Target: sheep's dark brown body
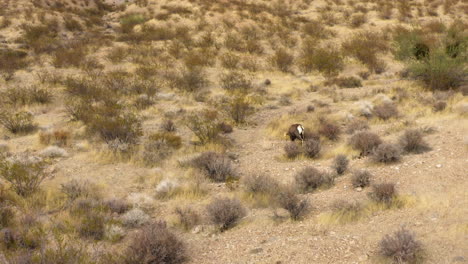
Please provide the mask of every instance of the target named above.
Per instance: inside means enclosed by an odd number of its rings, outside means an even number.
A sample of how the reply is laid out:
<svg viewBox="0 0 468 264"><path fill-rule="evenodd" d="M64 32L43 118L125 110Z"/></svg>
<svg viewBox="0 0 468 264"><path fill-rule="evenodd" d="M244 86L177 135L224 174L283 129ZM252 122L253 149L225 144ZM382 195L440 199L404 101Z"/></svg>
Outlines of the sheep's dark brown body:
<svg viewBox="0 0 468 264"><path fill-rule="evenodd" d="M291 141L298 139L303 141L304 139L304 127L300 124L294 124L292 125L291 125L287 133Z"/></svg>

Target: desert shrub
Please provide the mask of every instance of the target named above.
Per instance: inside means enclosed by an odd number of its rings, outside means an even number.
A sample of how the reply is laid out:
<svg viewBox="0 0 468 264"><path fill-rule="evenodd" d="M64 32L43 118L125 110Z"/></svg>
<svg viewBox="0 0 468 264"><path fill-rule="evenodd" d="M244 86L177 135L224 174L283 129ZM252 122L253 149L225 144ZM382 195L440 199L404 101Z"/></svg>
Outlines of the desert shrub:
<svg viewBox="0 0 468 264"><path fill-rule="evenodd" d="M71 44L64 45L57 49L55 51L53 58L53 65L58 68L71 67L79 67L84 60L88 51L87 46L83 43L69 43Z"/></svg>
<svg viewBox="0 0 468 264"><path fill-rule="evenodd" d="M434 113L435 112L440 112L446 109L447 103L444 101L438 101L434 103L432 108L433 108Z"/></svg>
<svg viewBox="0 0 468 264"><path fill-rule="evenodd" d="M244 95L237 95L229 99L224 108L225 110L232 119L236 124L240 124L245 123L248 116L254 113L254 109L251 104L251 103L248 98Z"/></svg>
<svg viewBox="0 0 468 264"><path fill-rule="evenodd" d="M328 122L324 121L326 122L321 122L319 129L319 134L331 140L337 140L339 137L341 133L341 129L338 125Z"/></svg>
<svg viewBox="0 0 468 264"><path fill-rule="evenodd" d="M134 208L124 213L121 217L122 222L125 226L132 227L138 227L148 223L151 220L150 216L145 213L145 212L138 208Z"/></svg>
<svg viewBox="0 0 468 264"><path fill-rule="evenodd" d="M69 209L69 213L74 216L78 217L82 217L87 215L89 213L101 213L105 208L101 200L97 198L87 197L79 197L72 203L70 208Z"/></svg>
<svg viewBox="0 0 468 264"><path fill-rule="evenodd" d="M349 22L351 27L354 28L358 28L367 22L367 19L366 14L362 13L355 13L357 14L353 14L350 18L350 20Z"/></svg>
<svg viewBox="0 0 468 264"><path fill-rule="evenodd" d="M5 99L9 103L15 105L26 105L34 103L45 104L51 102L53 97L52 93L47 89L42 87L34 86L20 86L18 87L9 87L1 94Z"/></svg>
<svg viewBox="0 0 468 264"><path fill-rule="evenodd" d="M62 184L60 189L67 197L69 201L73 201L80 197L88 197L90 194L91 190L88 182L84 181L79 181L75 179L74 179Z"/></svg>
<svg viewBox="0 0 468 264"><path fill-rule="evenodd" d="M400 146L396 144L382 143L376 148L374 150L372 154L372 158L375 162L390 163L399 161L401 157L401 148Z"/></svg>
<svg viewBox="0 0 468 264"><path fill-rule="evenodd" d="M328 76L334 76L338 74L344 67L343 57L340 51L333 47L314 47L317 45L316 41L306 40L303 45L301 58L299 58L299 63L301 70L305 72L309 72L313 70L316 70Z"/></svg>
<svg viewBox="0 0 468 264"><path fill-rule="evenodd" d="M284 147L285 154L287 158L292 159L293 159L297 157L301 154L301 150L299 146L294 142L288 142Z"/></svg>
<svg viewBox="0 0 468 264"><path fill-rule="evenodd" d="M147 166L153 166L159 164L164 160L170 156L171 156L173 152L173 148L166 142L162 140L148 140L143 146L142 157L143 163Z"/></svg>
<svg viewBox="0 0 468 264"><path fill-rule="evenodd" d="M367 121L363 119L356 118L352 120L347 124L345 132L348 134L352 134L358 131L368 130L369 128L368 122Z"/></svg>
<svg viewBox="0 0 468 264"><path fill-rule="evenodd" d="M306 109L306 112L311 113L309 112L314 112L315 110L315 106L311 105L308 105Z"/></svg>
<svg viewBox="0 0 468 264"><path fill-rule="evenodd" d="M15 134L29 133L35 130L37 126L33 120L34 118L31 112L23 111L13 112L9 110L0 110L0 124L6 129L12 133Z"/></svg>
<svg viewBox="0 0 468 264"><path fill-rule="evenodd" d="M206 143L214 141L218 139L218 135L220 131L219 129L218 114L216 111L205 110L198 113L194 113L190 115L185 119L185 123L188 128L192 131L202 144L206 144Z"/></svg>
<svg viewBox="0 0 468 264"><path fill-rule="evenodd" d="M330 37L334 33L329 30L320 22L316 20L312 20L302 25L301 31L308 36L314 38L320 39L324 39Z"/></svg>
<svg viewBox="0 0 468 264"><path fill-rule="evenodd" d="M64 17L64 25L67 30L72 31L82 31L83 29L83 28L79 21L73 18L70 18Z"/></svg>
<svg viewBox="0 0 468 264"><path fill-rule="evenodd" d="M412 153L421 153L430 149L428 145L424 140L423 137L423 133L419 130L413 129L409 129L404 132L404 134L400 136L399 141L400 144L405 152Z"/></svg>
<svg viewBox="0 0 468 264"><path fill-rule="evenodd" d="M244 188L247 193L256 194L274 194L279 188L279 183L275 180L269 176L264 174L259 174L257 175L249 175L245 177L242 178L242 182L244 186Z"/></svg>
<svg viewBox="0 0 468 264"><path fill-rule="evenodd" d="M375 71L379 67L382 62L377 58L377 53L386 51L388 48L387 42L384 39L379 33L375 33L370 31L363 31L357 33L352 37L349 40L345 41L342 45L343 50L360 61L367 66L370 70Z"/></svg>
<svg viewBox="0 0 468 264"><path fill-rule="evenodd" d="M190 207L186 207L184 208L176 207L175 212L181 225L185 230L189 230L195 226L200 223L200 215L195 210Z"/></svg>
<svg viewBox="0 0 468 264"><path fill-rule="evenodd" d="M348 76L350 77L340 77L334 78L325 82L325 85L330 86L328 85L334 84L338 85L341 88L353 88L362 87L362 84L360 79L356 77L352 76Z"/></svg>
<svg viewBox="0 0 468 264"><path fill-rule="evenodd" d="M282 208L288 211L292 220L298 220L305 216L308 212L310 208L309 202L307 198L301 199L291 188L287 188L279 192L277 196L277 202L280 208Z"/></svg>
<svg viewBox="0 0 468 264"><path fill-rule="evenodd" d="M360 203L356 201L341 200L337 200L333 202L331 206L336 217L338 217L338 221L342 223L345 223L349 221L354 221L358 220L361 216L363 211L363 205Z"/></svg>
<svg viewBox="0 0 468 264"><path fill-rule="evenodd" d="M94 239L95 240L101 240L104 238L105 230L105 219L103 215L99 213L91 212L83 216L77 228L79 233L81 237Z"/></svg>
<svg viewBox="0 0 468 264"><path fill-rule="evenodd" d="M389 204L394 201L397 195L397 192L396 187L394 183L381 183L373 186L373 191L371 195L372 199L376 201L376 202Z"/></svg>
<svg viewBox="0 0 468 264"><path fill-rule="evenodd" d="M201 90L207 86L209 82L207 76L205 72L202 68L197 67L191 68L183 69L179 72L173 76L172 75L170 80L173 87L180 90L188 92L192 92Z"/></svg>
<svg viewBox="0 0 468 264"><path fill-rule="evenodd" d="M429 54L429 48L424 38L423 39L424 34L421 30L415 29L407 29L403 27L398 27L393 31L394 53L395 58L403 61L411 59L418 59L418 60L426 58Z"/></svg>
<svg viewBox="0 0 468 264"><path fill-rule="evenodd" d="M120 25L122 33L123 33L127 34L132 32L133 29L136 25L144 23L147 19L144 15L140 14L130 14L120 18Z"/></svg>
<svg viewBox="0 0 468 264"><path fill-rule="evenodd" d="M180 185L177 181L169 179L165 179L158 183L158 184L155 189L156 193L156 196L159 198L165 198L169 197L174 194L180 189Z"/></svg>
<svg viewBox="0 0 468 264"><path fill-rule="evenodd" d="M111 104L101 107L95 108L86 123L88 131L92 134L98 134L105 142L109 143L113 141L118 140L123 143L134 144L138 142L139 138L142 134L142 122L136 114L126 110L122 110L121 106L117 104Z"/></svg>
<svg viewBox="0 0 468 264"><path fill-rule="evenodd" d="M218 182L223 182L233 178L237 178L237 173L233 167L231 162L229 158L222 154L214 152L205 152L196 157L192 162L193 166L203 171L206 176L212 180Z"/></svg>
<svg viewBox="0 0 468 264"><path fill-rule="evenodd" d="M378 135L374 133L366 131L360 131L355 134L349 139L349 144L355 149L360 151L361 152L361 156L365 156L371 154L375 148L377 148L382 142L382 141Z"/></svg>
<svg viewBox="0 0 468 264"><path fill-rule="evenodd" d="M250 78L244 74L238 71L232 71L221 75L221 87L227 90L227 91L234 92L238 91L241 92L245 92L251 89L252 87L252 83Z"/></svg>
<svg viewBox="0 0 468 264"><path fill-rule="evenodd" d="M64 149L57 146L48 146L39 152L39 155L46 158L53 158L66 157L68 156L68 152Z"/></svg>
<svg viewBox="0 0 468 264"><path fill-rule="evenodd" d="M311 158L315 158L319 156L321 149L321 144L319 139L315 139L312 137L306 139L303 146L304 153L307 157Z"/></svg>
<svg viewBox="0 0 468 264"><path fill-rule="evenodd" d="M402 228L390 235L386 234L380 242L379 241L380 254L391 259L396 263L415 263L422 258L422 247L421 243L417 240L414 234L405 228Z"/></svg>
<svg viewBox="0 0 468 264"><path fill-rule="evenodd" d="M19 235L14 229L10 228L4 228L0 230L0 240L6 249L14 248L15 247L20 243L20 239Z"/></svg>
<svg viewBox="0 0 468 264"><path fill-rule="evenodd" d="M104 203L104 204L112 213L123 214L125 213L133 207L129 204L129 203L122 199L112 198L113 199L106 200Z"/></svg>
<svg viewBox="0 0 468 264"><path fill-rule="evenodd" d="M0 158L0 177L11 184L11 186L16 193L22 196L26 196L30 195L38 190L41 183L50 176L46 171L46 162L39 158L25 154L15 156L6 158Z"/></svg>
<svg viewBox="0 0 468 264"><path fill-rule="evenodd" d="M294 61L294 57L290 52L283 48L280 48L275 51L274 55L270 58L271 62L275 67L284 72L288 72L290 69Z"/></svg>
<svg viewBox="0 0 468 264"><path fill-rule="evenodd" d="M340 154L341 155L337 155L334 160L333 163L332 167L334 168L338 175L341 175L347 170L349 162L348 158L344 155Z"/></svg>
<svg viewBox="0 0 468 264"><path fill-rule="evenodd" d="M174 234L169 230L164 222L156 222L146 226L135 235L132 240L123 257L123 263L130 264L138 263L145 264L162 263L171 264L177 264L184 263L188 258L187 250L185 244Z"/></svg>
<svg viewBox="0 0 468 264"><path fill-rule="evenodd" d="M371 173L365 170L358 170L354 172L352 177L351 182L354 188L358 188L358 187L362 188L366 187L370 185L371 177L372 176Z"/></svg>
<svg viewBox="0 0 468 264"><path fill-rule="evenodd" d="M182 141L181 137L172 133L164 132L157 132L159 133L155 133L149 136L148 139L152 141L160 141L165 143L171 147L175 149L177 149L181 147L182 145Z"/></svg>
<svg viewBox="0 0 468 264"><path fill-rule="evenodd" d="M387 120L393 117L397 117L399 113L397 108L396 105L390 102L386 102L379 105L376 105L373 109L373 111L374 115L383 120Z"/></svg>
<svg viewBox="0 0 468 264"><path fill-rule="evenodd" d="M0 52L0 72L3 78L7 81L12 79L16 71L20 69L24 68L28 65L27 56L27 52L18 51L7 49L2 49Z"/></svg>
<svg viewBox="0 0 468 264"><path fill-rule="evenodd" d="M224 231L231 228L237 224L246 214L246 209L242 205L240 201L236 199L222 198L217 198L207 205L206 210L209 218L212 223L218 226L221 231Z"/></svg>
<svg viewBox="0 0 468 264"><path fill-rule="evenodd" d="M40 25L29 25L26 24L22 25L23 33L22 38L25 43L37 53L47 52L53 50L56 45L58 41L56 38L58 29L54 26Z"/></svg>
<svg viewBox="0 0 468 264"><path fill-rule="evenodd" d="M302 192L311 192L317 189L322 186L327 185L332 185L333 181L330 175L328 175L324 172L320 171L319 170L309 166L296 173L295 178L295 183L297 188Z"/></svg>
<svg viewBox="0 0 468 264"><path fill-rule="evenodd" d="M14 221L15 214L12 208L6 205L2 204L0 207L0 230L11 225Z"/></svg>
<svg viewBox="0 0 468 264"><path fill-rule="evenodd" d="M231 133L233 132L233 128L230 124L223 122L222 122L218 124L218 127L221 132L225 134Z"/></svg>
<svg viewBox="0 0 468 264"><path fill-rule="evenodd" d="M430 54L428 59L417 61L413 61L408 68L411 76L422 81L426 86L432 90L448 90L454 88L458 88L462 83L464 78L467 74L466 60L463 55L453 58L447 55L445 51L437 50Z"/></svg>
<svg viewBox="0 0 468 264"><path fill-rule="evenodd" d="M225 68L230 69L236 69L240 63L241 59L241 57L233 53L229 52L220 56L221 65Z"/></svg>
<svg viewBox="0 0 468 264"><path fill-rule="evenodd" d="M160 126L160 129L165 132L175 132L177 129L175 123L171 120L167 119L163 121Z"/></svg>

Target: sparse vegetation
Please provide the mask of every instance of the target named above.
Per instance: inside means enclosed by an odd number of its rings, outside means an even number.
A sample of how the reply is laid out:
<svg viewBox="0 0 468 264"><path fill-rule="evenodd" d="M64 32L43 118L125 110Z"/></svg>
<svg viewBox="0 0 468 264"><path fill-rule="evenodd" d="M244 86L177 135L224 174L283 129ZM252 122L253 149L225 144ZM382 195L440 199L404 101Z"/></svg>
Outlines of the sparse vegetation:
<svg viewBox="0 0 468 264"><path fill-rule="evenodd" d="M414 129L409 129L404 132L404 134L399 138L399 142L405 152L412 153L421 153L430 149L427 143L424 141L422 132L418 130Z"/></svg>
<svg viewBox="0 0 468 264"><path fill-rule="evenodd" d="M341 154L336 156L333 162L333 166L332 164L333 169L337 172L338 175L342 175L347 170L349 162L348 158L344 155Z"/></svg>
<svg viewBox="0 0 468 264"><path fill-rule="evenodd" d="M360 151L361 156L365 156L371 154L381 143L382 145L382 141L378 135L371 132L365 131L361 131L356 133L349 139L349 144L355 149Z"/></svg>
<svg viewBox="0 0 468 264"><path fill-rule="evenodd" d="M294 142L288 142L284 147L284 151L287 158L292 159L296 158L297 157L301 154L301 150L299 146Z"/></svg>
<svg viewBox="0 0 468 264"><path fill-rule="evenodd" d="M397 195L396 187L394 183L378 183L380 184L375 184L373 187L372 197L375 201L386 204L390 204L393 202Z"/></svg>
<svg viewBox="0 0 468 264"><path fill-rule="evenodd" d="M217 198L210 203L206 208L208 216L211 222L219 227L220 231L224 231L231 228L237 224L246 214L246 209L242 205L240 201L236 199L222 198Z"/></svg>
<svg viewBox="0 0 468 264"><path fill-rule="evenodd" d="M214 152L205 152L196 157L192 162L193 166L199 169L209 178L214 181L218 182L222 182L226 181L230 179L234 179L238 177L237 173L234 169L230 160L225 155Z"/></svg>
<svg viewBox="0 0 468 264"><path fill-rule="evenodd" d="M299 220L303 217L309 212L310 208L309 201L305 198L301 199L291 188L287 188L279 192L277 198L279 206L280 207L288 211L292 220Z"/></svg>
<svg viewBox="0 0 468 264"><path fill-rule="evenodd" d="M396 162L400 160L401 156L401 147L397 144L383 143L381 144L375 148L372 154L372 158L375 162L390 163Z"/></svg>
<svg viewBox="0 0 468 264"><path fill-rule="evenodd" d="M353 173L352 180L352 184L354 188L363 188L369 186L371 181L371 177L372 177L371 173L365 170L358 170Z"/></svg>
<svg viewBox="0 0 468 264"><path fill-rule="evenodd" d="M422 258L422 247L421 243L417 240L414 234L405 228L401 228L392 234L388 235L385 235L379 244L380 250L380 254L391 259L397 263L415 263Z"/></svg>
<svg viewBox="0 0 468 264"><path fill-rule="evenodd" d="M334 181L334 176L318 170L318 169L309 166L305 168L298 172L295 176L295 182L297 189L303 192L311 192L323 186L329 186L333 185Z"/></svg>

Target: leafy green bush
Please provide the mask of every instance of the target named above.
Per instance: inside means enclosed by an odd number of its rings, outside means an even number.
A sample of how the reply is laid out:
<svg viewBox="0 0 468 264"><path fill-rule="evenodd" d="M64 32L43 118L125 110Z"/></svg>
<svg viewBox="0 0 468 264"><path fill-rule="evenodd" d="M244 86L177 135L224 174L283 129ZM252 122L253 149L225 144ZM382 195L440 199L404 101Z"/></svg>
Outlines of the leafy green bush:
<svg viewBox="0 0 468 264"><path fill-rule="evenodd" d="M30 195L38 190L41 183L50 176L46 171L47 164L40 158L25 154L23 155L19 155L15 157L5 158L0 158L0 177L11 184L11 186L16 193L22 196L26 196Z"/></svg>

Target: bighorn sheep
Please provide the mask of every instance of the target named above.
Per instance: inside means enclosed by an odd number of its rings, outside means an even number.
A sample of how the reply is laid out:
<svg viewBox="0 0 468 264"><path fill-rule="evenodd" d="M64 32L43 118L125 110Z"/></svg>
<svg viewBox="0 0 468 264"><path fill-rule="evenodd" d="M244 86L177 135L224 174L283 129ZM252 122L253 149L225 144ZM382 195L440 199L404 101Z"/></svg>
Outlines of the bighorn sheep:
<svg viewBox="0 0 468 264"><path fill-rule="evenodd" d="M292 125L291 125L286 135L289 136L290 140L293 141L296 139L300 139L303 142L305 138L304 137L304 127L300 124L294 124Z"/></svg>

